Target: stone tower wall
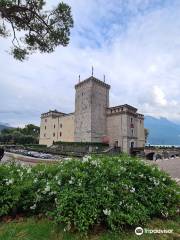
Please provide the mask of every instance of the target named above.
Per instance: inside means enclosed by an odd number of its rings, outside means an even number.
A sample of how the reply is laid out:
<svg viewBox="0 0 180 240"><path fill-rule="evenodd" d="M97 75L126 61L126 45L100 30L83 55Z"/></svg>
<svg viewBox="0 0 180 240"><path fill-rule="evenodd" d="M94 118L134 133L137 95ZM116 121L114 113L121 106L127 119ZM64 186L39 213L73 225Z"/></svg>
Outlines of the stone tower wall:
<svg viewBox="0 0 180 240"><path fill-rule="evenodd" d="M77 87L76 86L75 101L75 132L74 134L75 138L75 142L91 142L91 96L92 82L84 82L84 84L82 84Z"/></svg>
<svg viewBox="0 0 180 240"><path fill-rule="evenodd" d="M106 135L106 109L109 105L109 90L110 86L92 77L75 86L76 90L75 103L75 141L80 142L101 142L104 135Z"/></svg>
<svg viewBox="0 0 180 240"><path fill-rule="evenodd" d="M96 82L93 82L92 90L92 94L91 117L91 141L94 142L101 142L103 136L107 135L107 125L106 108L109 107L109 88L108 90L105 86L97 84Z"/></svg>

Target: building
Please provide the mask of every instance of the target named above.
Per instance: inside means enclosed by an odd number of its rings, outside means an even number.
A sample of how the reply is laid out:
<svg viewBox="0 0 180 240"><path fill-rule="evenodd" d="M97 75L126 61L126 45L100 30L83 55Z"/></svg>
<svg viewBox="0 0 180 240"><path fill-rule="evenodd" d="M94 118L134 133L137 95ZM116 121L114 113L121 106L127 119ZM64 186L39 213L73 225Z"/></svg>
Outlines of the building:
<svg viewBox="0 0 180 240"><path fill-rule="evenodd" d="M144 147L145 142L144 129L144 116L138 113L137 109L127 104L111 107L109 105L109 95L110 85L92 76L87 79L75 85L76 94L75 95L75 112L68 114L60 112L56 110L41 114L40 139L39 144L44 144L49 146L53 144L53 142L59 141L72 142L105 142L112 146L120 147L125 152L129 152L130 147Z"/></svg>

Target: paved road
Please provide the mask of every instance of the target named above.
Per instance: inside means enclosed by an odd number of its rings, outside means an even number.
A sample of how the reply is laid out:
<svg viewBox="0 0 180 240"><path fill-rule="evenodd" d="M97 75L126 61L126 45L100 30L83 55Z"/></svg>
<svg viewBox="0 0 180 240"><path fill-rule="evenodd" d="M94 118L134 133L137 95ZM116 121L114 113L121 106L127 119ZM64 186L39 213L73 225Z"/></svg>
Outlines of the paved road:
<svg viewBox="0 0 180 240"><path fill-rule="evenodd" d="M159 168L163 170L168 173L179 182L180 182L180 158L173 158L171 159L165 159L154 161L149 161L147 162L153 163L159 166Z"/></svg>
<svg viewBox="0 0 180 240"><path fill-rule="evenodd" d="M30 166L31 165L37 165L34 163L29 162L17 161L19 160L12 158L14 157L9 156L6 154L5 154L1 161L3 163L4 162L8 162L14 160L16 160L17 163L28 165Z"/></svg>

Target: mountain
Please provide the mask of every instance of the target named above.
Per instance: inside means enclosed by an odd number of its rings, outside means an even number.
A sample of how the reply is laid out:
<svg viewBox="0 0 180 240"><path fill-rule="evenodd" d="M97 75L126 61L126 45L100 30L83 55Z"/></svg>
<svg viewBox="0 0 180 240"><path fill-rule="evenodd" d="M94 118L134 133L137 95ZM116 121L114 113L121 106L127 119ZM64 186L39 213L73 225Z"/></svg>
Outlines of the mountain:
<svg viewBox="0 0 180 240"><path fill-rule="evenodd" d="M146 127L149 131L148 143L155 145L180 145L180 125L174 123L165 118L159 118L159 119L149 116L145 116L145 129Z"/></svg>
<svg viewBox="0 0 180 240"><path fill-rule="evenodd" d="M9 125L9 124L4 123L0 123L0 131L7 128L11 128Z"/></svg>

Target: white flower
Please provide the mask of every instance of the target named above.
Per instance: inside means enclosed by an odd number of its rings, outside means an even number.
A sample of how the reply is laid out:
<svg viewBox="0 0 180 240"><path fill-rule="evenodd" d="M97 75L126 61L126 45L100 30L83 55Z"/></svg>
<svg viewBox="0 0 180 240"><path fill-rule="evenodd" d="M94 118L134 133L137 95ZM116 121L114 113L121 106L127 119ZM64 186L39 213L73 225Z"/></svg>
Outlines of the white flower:
<svg viewBox="0 0 180 240"><path fill-rule="evenodd" d="M50 195L54 195L58 192L55 191L53 191L48 194Z"/></svg>
<svg viewBox="0 0 180 240"><path fill-rule="evenodd" d="M6 185L9 185L14 183L14 179L8 179L10 180L6 179Z"/></svg>
<svg viewBox="0 0 180 240"><path fill-rule="evenodd" d="M154 180L154 185L157 186L159 185L159 181Z"/></svg>
<svg viewBox="0 0 180 240"><path fill-rule="evenodd" d="M19 172L21 173L19 174L22 179L23 173L23 172Z"/></svg>
<svg viewBox="0 0 180 240"><path fill-rule="evenodd" d="M36 204L35 204L29 208L32 210L34 210L36 208Z"/></svg>
<svg viewBox="0 0 180 240"><path fill-rule="evenodd" d="M135 188L132 187L132 189L130 189L130 192L135 192Z"/></svg>
<svg viewBox="0 0 180 240"><path fill-rule="evenodd" d="M120 168L122 172L123 170L125 173L126 169L127 168L122 167Z"/></svg>
<svg viewBox="0 0 180 240"><path fill-rule="evenodd" d="M70 181L69 179L69 184L73 184L74 178L75 177L71 177Z"/></svg>
<svg viewBox="0 0 180 240"><path fill-rule="evenodd" d="M34 180L34 184L35 183L38 181L36 177Z"/></svg>
<svg viewBox="0 0 180 240"><path fill-rule="evenodd" d="M91 156L87 155L83 157L82 161L83 163L88 162L91 158Z"/></svg>
<svg viewBox="0 0 180 240"><path fill-rule="evenodd" d="M98 165L98 161L97 160L93 160L92 162L91 160L91 164L97 166Z"/></svg>
<svg viewBox="0 0 180 240"><path fill-rule="evenodd" d="M47 184L44 190L45 193L50 191L50 186L48 185Z"/></svg>
<svg viewBox="0 0 180 240"><path fill-rule="evenodd" d="M61 181L59 179L58 184L59 185L61 185Z"/></svg>
<svg viewBox="0 0 180 240"><path fill-rule="evenodd" d="M104 212L103 213L108 216L111 214L111 210L106 209L102 211Z"/></svg>
<svg viewBox="0 0 180 240"><path fill-rule="evenodd" d="M31 168L28 168L27 171L28 174L31 173Z"/></svg>
<svg viewBox="0 0 180 240"><path fill-rule="evenodd" d="M164 217L168 217L169 213L168 215L168 212L161 212L161 213Z"/></svg>

